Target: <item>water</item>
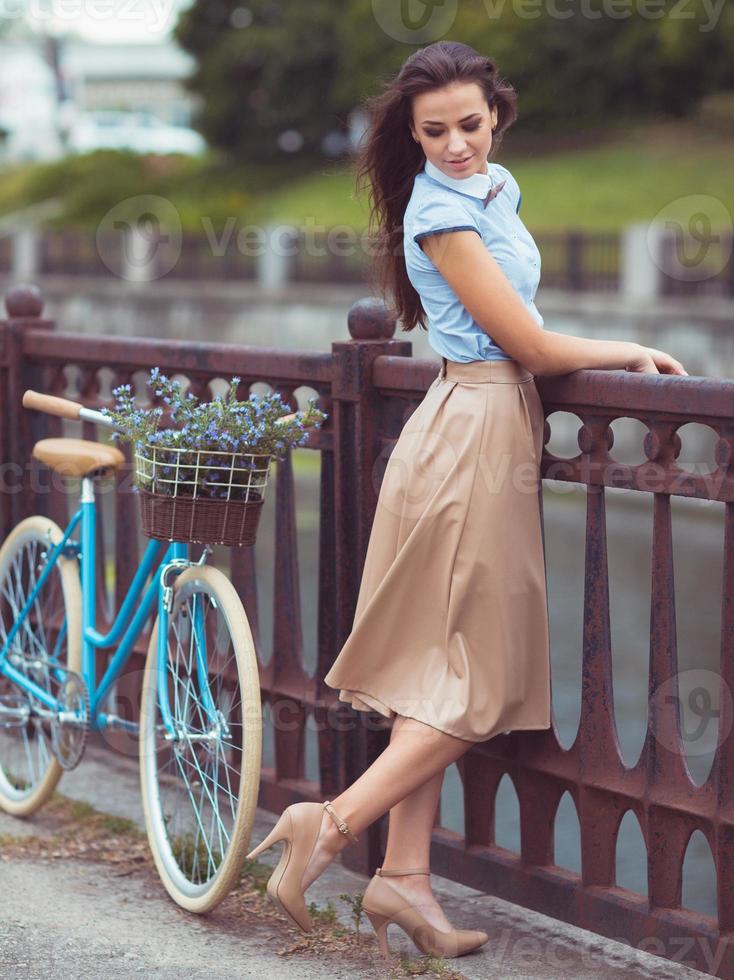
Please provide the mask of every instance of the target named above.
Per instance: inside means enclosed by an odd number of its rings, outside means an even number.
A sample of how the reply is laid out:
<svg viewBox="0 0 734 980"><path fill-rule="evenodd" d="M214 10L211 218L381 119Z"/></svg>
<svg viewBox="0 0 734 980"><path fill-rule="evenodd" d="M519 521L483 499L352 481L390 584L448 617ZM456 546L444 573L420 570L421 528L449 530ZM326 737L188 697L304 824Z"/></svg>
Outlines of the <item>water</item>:
<svg viewBox="0 0 734 980"><path fill-rule="evenodd" d="M137 289L116 280L84 281L83 289L72 277L65 280L54 277L40 283L46 303L43 315L56 320L63 329L115 336L169 337L196 342L205 341L328 351L332 342L348 340L347 313L354 302L370 294L368 285L295 284L271 296L246 283L182 282L162 280ZM537 299L546 330L598 339L635 341L667 351L683 362L689 374L710 377L734 377L734 342L730 328L732 304L697 301L695 306L668 302L664 308L626 304L619 297L588 294L566 294L540 289ZM414 357L437 358L421 328L406 332L397 328L393 339L412 342Z"/></svg>

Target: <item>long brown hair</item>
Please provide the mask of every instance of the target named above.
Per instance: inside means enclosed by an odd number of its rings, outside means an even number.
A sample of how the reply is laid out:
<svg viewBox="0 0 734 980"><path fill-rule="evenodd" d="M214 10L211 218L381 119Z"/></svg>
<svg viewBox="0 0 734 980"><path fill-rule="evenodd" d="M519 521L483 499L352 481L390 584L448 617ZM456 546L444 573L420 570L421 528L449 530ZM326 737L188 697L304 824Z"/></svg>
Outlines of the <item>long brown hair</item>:
<svg viewBox="0 0 734 980"><path fill-rule="evenodd" d="M451 41L439 41L416 51L406 60L396 76L387 82L384 92L363 100L362 105L372 119L356 157L356 175L357 193L367 189L370 210L368 235L373 258L370 278L379 288L385 301L406 332L418 325L426 329L425 314L418 294L408 278L403 249L403 217L412 192L414 178L423 167L425 157L420 146L411 136L412 99L419 94L444 87L454 82L476 82L482 90L489 107L497 107L497 123L493 135L491 157L501 141L503 133L517 117L517 96L514 88L498 76L495 62L464 43Z"/></svg>

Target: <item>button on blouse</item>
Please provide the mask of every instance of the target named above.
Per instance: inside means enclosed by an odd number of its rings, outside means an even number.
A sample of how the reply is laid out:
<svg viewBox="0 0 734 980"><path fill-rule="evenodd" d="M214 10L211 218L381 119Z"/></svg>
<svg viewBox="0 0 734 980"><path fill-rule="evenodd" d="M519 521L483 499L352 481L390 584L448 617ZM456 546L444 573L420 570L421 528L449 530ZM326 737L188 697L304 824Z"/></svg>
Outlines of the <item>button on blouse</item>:
<svg viewBox="0 0 734 980"><path fill-rule="evenodd" d="M445 174L427 160L423 169L415 177L411 196L404 215L404 252L408 277L420 297L426 316L429 343L438 354L454 361L512 359L472 317L419 244L421 239L438 231L471 230L478 234L535 320L543 327L544 321L534 301L540 279L541 257L535 242L519 216L521 193L516 180L507 168L495 163L488 163L489 174L474 174L467 178L453 178ZM493 189L496 195L487 201L487 196ZM497 193L496 188L504 181L504 185Z"/></svg>

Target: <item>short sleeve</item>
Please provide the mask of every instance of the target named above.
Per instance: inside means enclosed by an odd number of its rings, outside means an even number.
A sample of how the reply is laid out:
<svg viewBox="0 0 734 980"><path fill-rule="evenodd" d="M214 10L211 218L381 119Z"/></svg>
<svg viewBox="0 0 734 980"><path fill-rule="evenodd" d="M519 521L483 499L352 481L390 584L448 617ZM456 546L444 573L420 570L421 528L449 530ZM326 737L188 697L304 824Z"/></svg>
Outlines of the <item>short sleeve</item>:
<svg viewBox="0 0 734 980"><path fill-rule="evenodd" d="M416 243L429 235L446 231L473 230L482 237L478 223L467 207L460 202L449 202L440 198L428 198L423 201L413 216L410 226L410 234Z"/></svg>

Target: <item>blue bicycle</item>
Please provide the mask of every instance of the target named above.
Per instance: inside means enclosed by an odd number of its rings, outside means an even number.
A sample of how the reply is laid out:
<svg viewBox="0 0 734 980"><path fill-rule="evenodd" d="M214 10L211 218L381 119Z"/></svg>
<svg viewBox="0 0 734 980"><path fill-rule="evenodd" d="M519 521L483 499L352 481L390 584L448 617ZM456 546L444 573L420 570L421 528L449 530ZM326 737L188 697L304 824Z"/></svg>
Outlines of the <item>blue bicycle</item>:
<svg viewBox="0 0 734 980"><path fill-rule="evenodd" d="M0 547L0 809L19 817L33 813L48 800L63 773L80 763L90 730L123 729L138 735L142 797L148 838L158 872L169 894L183 908L198 913L209 911L225 897L238 878L254 822L260 777L262 724L257 657L246 613L234 586L221 571L204 563L212 550L207 544L199 561L190 561L188 543L150 539L127 593L106 635L97 631L95 582L96 526L95 478L114 471L125 462L119 448L87 440L59 438L40 440L32 454L51 468L81 477L81 504L64 530L46 516L31 516L17 524ZM155 616L144 671L139 726L104 709L105 704L151 614ZM29 391L24 394L23 405L59 416L116 428L104 414L68 400ZM102 677L97 678L96 651L115 650Z"/></svg>

